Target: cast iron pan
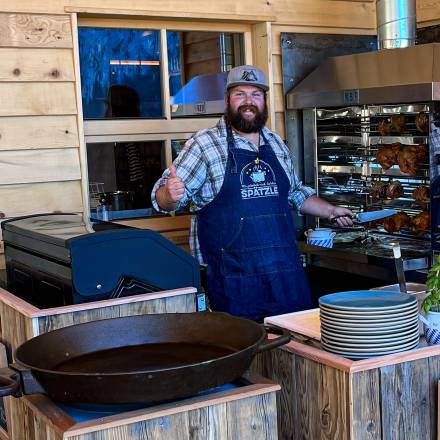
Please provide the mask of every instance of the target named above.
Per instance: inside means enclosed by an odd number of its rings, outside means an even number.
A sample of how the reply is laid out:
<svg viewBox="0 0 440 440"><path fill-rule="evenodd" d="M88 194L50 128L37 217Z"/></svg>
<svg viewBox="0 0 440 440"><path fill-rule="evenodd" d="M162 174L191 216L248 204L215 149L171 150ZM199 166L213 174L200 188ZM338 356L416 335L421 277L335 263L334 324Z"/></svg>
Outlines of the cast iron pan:
<svg viewBox="0 0 440 440"><path fill-rule="evenodd" d="M231 316L225 313L203 313L143 315L101 320L67 327L40 335L22 344L16 351L16 363L0 373L0 396L29 394L43 392L53 399L65 402L92 404L107 404L150 403L183 398L236 380L247 370L255 354L287 343L290 335L286 332L281 336L268 342L265 327L250 320Z"/></svg>

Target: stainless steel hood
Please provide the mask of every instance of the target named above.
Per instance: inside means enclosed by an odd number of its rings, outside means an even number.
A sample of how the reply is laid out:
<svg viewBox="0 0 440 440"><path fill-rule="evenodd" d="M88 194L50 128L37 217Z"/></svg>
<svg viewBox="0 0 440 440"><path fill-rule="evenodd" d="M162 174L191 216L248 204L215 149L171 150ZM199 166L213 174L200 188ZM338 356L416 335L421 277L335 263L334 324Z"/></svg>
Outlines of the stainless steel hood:
<svg viewBox="0 0 440 440"><path fill-rule="evenodd" d="M319 107L338 107L347 105L370 104L413 103L440 100L440 42L397 49L391 49L330 58L325 61L286 95L288 109L297 109Z"/></svg>
<svg viewBox="0 0 440 440"><path fill-rule="evenodd" d="M186 84L182 88L171 100L171 112L172 116L190 116L220 114L224 113L225 105L224 97L225 95L227 76L227 72L221 72L213 74L205 74L194 77Z"/></svg>

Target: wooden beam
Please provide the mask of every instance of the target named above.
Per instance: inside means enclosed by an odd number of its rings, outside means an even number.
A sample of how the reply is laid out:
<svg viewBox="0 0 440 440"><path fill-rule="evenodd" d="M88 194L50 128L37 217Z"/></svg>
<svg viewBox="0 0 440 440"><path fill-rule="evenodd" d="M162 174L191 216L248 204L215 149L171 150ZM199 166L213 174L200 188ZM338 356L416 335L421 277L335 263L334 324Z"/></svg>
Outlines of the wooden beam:
<svg viewBox="0 0 440 440"><path fill-rule="evenodd" d="M67 149L24 150L18 151L0 151L0 185L4 185L39 182L47 182L67 180L76 180L81 178L78 148L69 148Z"/></svg>
<svg viewBox="0 0 440 440"><path fill-rule="evenodd" d="M0 186L0 212L4 213L7 217L14 217L24 215L53 212L82 212L81 189L80 180L76 181L35 183L29 184L5 185Z"/></svg>
<svg viewBox="0 0 440 440"><path fill-rule="evenodd" d="M75 114L66 116L34 116L12 117L0 117L0 150L38 149L45 148L70 148L79 146L77 123Z"/></svg>
<svg viewBox="0 0 440 440"><path fill-rule="evenodd" d="M72 48L72 36L70 30L69 15L37 15L0 13L0 47L23 47L42 48L46 47L63 48Z"/></svg>
<svg viewBox="0 0 440 440"><path fill-rule="evenodd" d="M75 84L66 82L56 83L34 82L32 83L0 83L0 116L10 116L14 115L18 116L45 115L61 115L76 114L76 107Z"/></svg>
<svg viewBox="0 0 440 440"><path fill-rule="evenodd" d="M11 81L15 82L34 81L46 81L51 82L56 81L73 81L74 77L72 55L70 49L44 49L38 50L32 49L0 48L0 81Z"/></svg>
<svg viewBox="0 0 440 440"><path fill-rule="evenodd" d="M135 16L141 18L149 18L153 17L165 19L171 19L182 20L186 19L199 20L202 18L203 20L224 21L233 21L247 23L254 23L268 21L274 21L275 17L271 15L231 13L218 12L214 13L210 12L206 12L206 2L204 10L199 12L193 11L187 9L178 11L172 10L154 10L132 9L125 9L92 7L66 6L63 11L70 13L77 13L78 15L95 17L100 16L120 17L122 18Z"/></svg>

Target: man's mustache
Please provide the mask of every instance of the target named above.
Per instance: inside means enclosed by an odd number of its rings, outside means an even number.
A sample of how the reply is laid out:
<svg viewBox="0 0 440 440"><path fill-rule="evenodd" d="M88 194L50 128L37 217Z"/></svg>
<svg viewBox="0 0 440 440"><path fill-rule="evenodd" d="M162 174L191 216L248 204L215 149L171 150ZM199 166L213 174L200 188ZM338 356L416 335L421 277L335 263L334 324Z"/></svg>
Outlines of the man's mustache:
<svg viewBox="0 0 440 440"><path fill-rule="evenodd" d="M237 108L239 112L244 112L249 110L253 112L253 113L257 113L258 112L258 108L256 106L252 105L243 105Z"/></svg>

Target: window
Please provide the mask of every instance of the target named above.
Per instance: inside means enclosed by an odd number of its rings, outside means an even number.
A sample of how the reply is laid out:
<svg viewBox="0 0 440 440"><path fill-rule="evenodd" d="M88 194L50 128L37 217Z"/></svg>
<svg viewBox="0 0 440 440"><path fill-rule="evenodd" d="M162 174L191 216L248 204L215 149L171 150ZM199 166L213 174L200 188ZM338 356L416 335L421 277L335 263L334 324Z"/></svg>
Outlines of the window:
<svg viewBox="0 0 440 440"><path fill-rule="evenodd" d="M187 139L198 130L215 125L224 108L223 96L227 73L232 66L252 62L245 55L244 47L250 47L251 25L171 22L162 23L140 20L126 20L122 21L86 18L80 19L78 32L84 125L87 154L91 208L95 207L101 193L125 192L130 203L124 205L123 215L130 216L144 215L151 210L150 193L155 182L177 156Z"/></svg>
<svg viewBox="0 0 440 440"><path fill-rule="evenodd" d="M159 31L119 29L79 28L79 40L83 109L84 119L103 118L134 118L141 117L150 118L163 116L161 90L160 51L160 36Z"/></svg>

